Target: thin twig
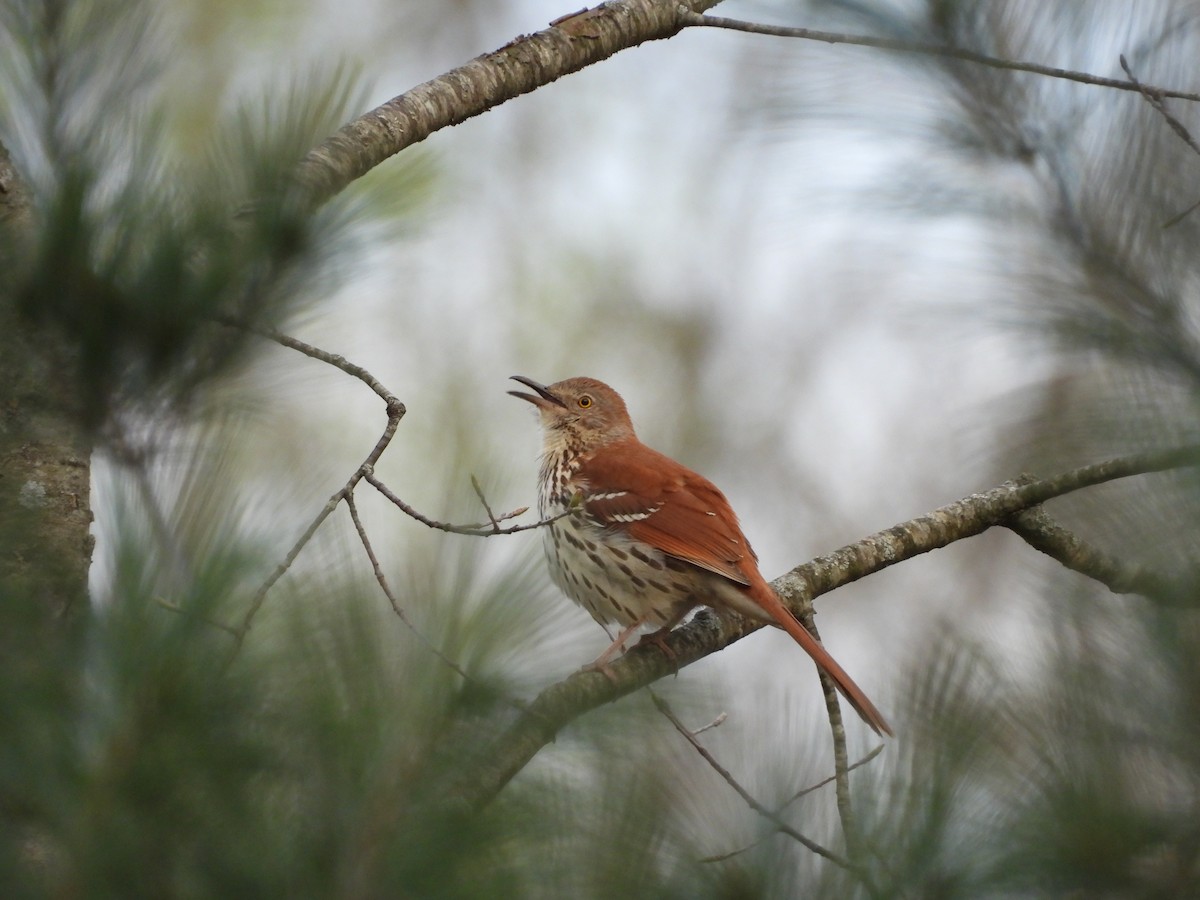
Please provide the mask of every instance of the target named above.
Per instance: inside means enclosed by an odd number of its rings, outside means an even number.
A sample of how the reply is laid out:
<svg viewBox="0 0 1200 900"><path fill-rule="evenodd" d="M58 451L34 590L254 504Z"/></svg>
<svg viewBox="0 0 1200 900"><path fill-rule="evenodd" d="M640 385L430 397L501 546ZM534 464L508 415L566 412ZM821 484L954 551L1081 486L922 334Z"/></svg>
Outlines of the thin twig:
<svg viewBox="0 0 1200 900"><path fill-rule="evenodd" d="M726 861L754 849L767 840L771 835L767 835L756 840L751 843L723 853L702 857L697 860L701 863L709 864Z"/></svg>
<svg viewBox="0 0 1200 900"><path fill-rule="evenodd" d="M354 525L372 567L376 579L381 589L387 598L394 612L415 637L434 655L449 668L465 680L472 680L466 671L458 664L447 656L428 638L422 633L410 619L389 585L358 513L353 491L349 491L344 498Z"/></svg>
<svg viewBox="0 0 1200 900"><path fill-rule="evenodd" d="M431 528L451 533L472 536L486 537L516 533L541 528L575 512L573 507L553 516L531 523L500 528L499 522L513 518L526 512L529 507L523 507L510 513L506 513L492 519L492 524L454 525L429 518L415 509L390 490L371 472L367 472L364 477L366 481L376 488L383 496L412 518Z"/></svg>
<svg viewBox="0 0 1200 900"><path fill-rule="evenodd" d="M725 712L721 712L716 718L707 724L691 732L695 737L707 731L721 726L727 719L729 715Z"/></svg>
<svg viewBox="0 0 1200 900"><path fill-rule="evenodd" d="M792 803L836 781L839 775L835 773L797 792L776 809L776 815L780 814ZM764 839L760 839L749 844L722 854L702 858L700 861L706 863L723 861L751 850L758 846ZM880 755L885 748L885 744L880 744L867 754L846 768L847 773L867 764ZM698 734L705 729L699 729L693 734Z"/></svg>
<svg viewBox="0 0 1200 900"><path fill-rule="evenodd" d="M656 707L720 777L743 799L752 810L770 821L782 833L790 837L814 853L827 859L840 867L849 871L856 870L850 861L831 851L795 830L777 815L754 798L712 755L697 739L693 733L682 724L668 704L652 689L650 695Z"/></svg>
<svg viewBox="0 0 1200 900"><path fill-rule="evenodd" d="M1039 64L1004 59L965 49L941 44L907 41L898 39L824 31L794 27L767 25L695 13L681 6L677 13L686 26L721 28L756 34L812 40L832 44L843 44L950 58L998 69L1023 72L1080 83L1126 91L1140 90L1127 81ZM1157 95L1196 102L1200 100L1200 93L1163 88L1150 87Z"/></svg>
<svg viewBox="0 0 1200 900"><path fill-rule="evenodd" d="M1167 108L1163 99L1165 95L1158 89L1143 85L1133 73L1123 53L1119 58L1120 64L1127 75L1131 84L1139 91L1146 100L1165 120L1171 128L1196 154L1200 156L1200 147L1187 129ZM1200 200L1168 220L1160 227L1165 229L1173 226L1200 207Z"/></svg>
<svg viewBox="0 0 1200 900"><path fill-rule="evenodd" d="M333 493L291 548L283 560L255 593L240 624L233 630L234 644L227 662L231 664L238 654L252 625L270 590L289 569L323 523L373 467L391 442L406 411L404 404L365 369L349 362L342 357L325 351L269 328L248 325L237 320L221 318L221 324L249 331L333 366L365 383L386 403L387 423L383 432L366 458L341 488Z"/></svg>
<svg viewBox="0 0 1200 900"><path fill-rule="evenodd" d="M155 602L160 606L174 613L192 617L211 627L236 636L237 629L213 618L201 614L160 597L154 597Z"/></svg>
<svg viewBox="0 0 1200 900"><path fill-rule="evenodd" d="M500 527L497 517L494 514L476 477L473 473L470 477L471 484L477 496L484 508L494 531ZM527 507L521 509L523 513ZM508 517L515 517L512 513Z"/></svg>
<svg viewBox="0 0 1200 900"><path fill-rule="evenodd" d="M816 783L797 792L781 806L780 811L793 802L804 797L837 780L839 774L835 773ZM880 744L872 750L855 762L846 767L846 772L852 771L867 764L877 757L884 749L886 745Z"/></svg>
<svg viewBox="0 0 1200 900"><path fill-rule="evenodd" d="M1200 210L1200 200L1197 200L1196 202L1171 218L1164 222L1161 227L1164 229L1170 228L1177 224L1199 208Z"/></svg>
<svg viewBox="0 0 1200 900"><path fill-rule="evenodd" d="M326 363L361 381L385 401L389 408L397 404L400 408L400 416L404 414L403 404L374 376L366 369L348 361L342 356L328 352L269 327L250 323L228 316L218 316L217 321L225 326L249 332L280 344L312 358Z"/></svg>
<svg viewBox="0 0 1200 900"><path fill-rule="evenodd" d="M1132 86L1139 91L1154 109L1161 114L1175 133L1196 153L1200 156L1200 147L1192 137L1186 127L1168 111L1162 98L1170 96L1161 89L1145 85L1139 82L1131 70L1123 53L1119 58L1120 65L1127 75Z"/></svg>
<svg viewBox="0 0 1200 900"><path fill-rule="evenodd" d="M838 693L833 679L825 671L819 671L819 680L823 691L833 744L836 788L835 794L837 807L848 855L857 864L860 860L860 843L853 813L848 773L849 763L844 722L841 712ZM798 619L806 630L820 643L820 638L810 602L806 602Z"/></svg>

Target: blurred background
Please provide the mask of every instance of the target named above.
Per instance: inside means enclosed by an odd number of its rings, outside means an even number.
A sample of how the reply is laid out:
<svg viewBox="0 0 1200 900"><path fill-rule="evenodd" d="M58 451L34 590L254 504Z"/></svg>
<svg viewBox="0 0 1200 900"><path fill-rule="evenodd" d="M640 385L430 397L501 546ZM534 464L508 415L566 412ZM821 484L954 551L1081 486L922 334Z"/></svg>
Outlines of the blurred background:
<svg viewBox="0 0 1200 900"><path fill-rule="evenodd" d="M101 367L114 412L93 459L93 613L58 649L26 646L5 681L4 862L9 896L859 896L1185 896L1200 889L1200 690L1194 598L1117 597L1004 533L988 533L866 579L817 601L824 642L891 720L899 735L854 781L871 885L811 854L749 809L639 694L587 716L546 747L483 814L462 818L444 798L421 795L448 736L563 678L608 644L602 631L549 584L537 533L481 539L426 530L363 486L357 500L383 569L417 631L472 676L465 684L390 610L342 506L268 595L236 663L225 669L230 639L210 622L237 623L265 578L374 445L386 421L380 399L342 372L265 341L218 339L195 317L164 352L160 331ZM539 431L528 406L506 395L508 376L602 378L623 393L643 441L710 477L729 497L769 579L810 558L1026 471L1047 475L1118 454L1193 441L1200 366L1196 309L1198 212L1163 227L1200 199L1200 158L1139 95L926 57L699 28L622 54L426 140L361 179L291 243L287 211L262 225L253 247L288 264L257 312L284 331L367 368L408 407L376 474L411 505L438 520L480 522L474 475L497 512L534 504ZM2 138L52 223L82 158L92 264L129 236L172 222L175 258L195 259L191 231L274 183L299 154L355 115L570 11L556 3L162 0L155 4L68 3L67 27L39 32L33 4L7 0ZM1196 90L1197 8L1189 2L743 2L721 3L717 15L934 42L1121 79L1120 53L1143 83ZM701 739L747 789L772 809L834 771L828 728L813 666L784 634L760 632L657 687L691 728L727 717ZM1050 507L1068 527L1128 562L1182 577L1195 565L1196 479L1155 475L1085 492ZM828 847L842 843L831 786L786 807L788 822ZM147 309L174 309L166 282L129 276L168 251L123 256L112 280ZM83 62L48 102L42 39L51 32ZM258 259L210 268L235 287L262 277ZM851 759L876 746L865 726L848 721ZM234 253L216 238L200 246L205 263ZM1168 100L1172 115L1194 130L1192 106ZM212 293L194 310L227 309L229 294ZM171 185L170 211L145 199Z"/></svg>

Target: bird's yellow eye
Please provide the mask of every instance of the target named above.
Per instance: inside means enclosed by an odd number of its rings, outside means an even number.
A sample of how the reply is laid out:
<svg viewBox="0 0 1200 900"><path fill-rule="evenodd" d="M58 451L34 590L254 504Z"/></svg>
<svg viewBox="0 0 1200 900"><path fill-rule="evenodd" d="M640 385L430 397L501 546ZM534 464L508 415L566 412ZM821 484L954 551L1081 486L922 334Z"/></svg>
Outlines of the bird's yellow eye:
<svg viewBox="0 0 1200 900"><path fill-rule="evenodd" d="M593 405L593 401L591 397L587 395L583 395L577 401L580 408L586 409L591 407Z"/></svg>

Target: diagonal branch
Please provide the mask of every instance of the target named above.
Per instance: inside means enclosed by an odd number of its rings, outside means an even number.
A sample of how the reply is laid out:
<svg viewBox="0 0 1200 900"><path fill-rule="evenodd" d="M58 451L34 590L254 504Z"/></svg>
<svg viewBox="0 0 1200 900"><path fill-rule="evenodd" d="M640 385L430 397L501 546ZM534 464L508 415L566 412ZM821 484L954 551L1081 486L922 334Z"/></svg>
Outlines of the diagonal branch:
<svg viewBox="0 0 1200 900"><path fill-rule="evenodd" d="M773 585L787 603L805 593L814 598L843 585L898 563L1002 524L1015 513L1083 488L1135 475L1200 465L1200 447L1190 446L1137 454L1087 466L1048 478L1020 483L1008 482L996 488L954 502L925 515L880 532L798 567L775 581Z"/></svg>
<svg viewBox="0 0 1200 900"><path fill-rule="evenodd" d="M1137 564L1127 564L1084 541L1057 522L1040 506L1017 513L1003 524L1032 547L1048 555L1067 567L1107 586L1114 594L1139 594L1167 606L1193 603L1194 579L1165 576Z"/></svg>
<svg viewBox="0 0 1200 900"><path fill-rule="evenodd" d="M308 154L296 174L308 201L315 208L390 157L439 130L457 124L629 48L677 34L686 25L683 15L704 12L720 0L612 0L595 8L557 19L549 28L533 34L521 36L500 48L412 89L352 121Z"/></svg>
<svg viewBox="0 0 1200 900"><path fill-rule="evenodd" d="M1165 120L1171 128L1195 153L1200 154L1200 147L1183 124L1169 112L1164 102L1165 97L1174 95L1159 88L1148 86L1140 82L1133 73L1124 55L1119 55L1119 63L1128 76L1130 83Z"/></svg>
<svg viewBox="0 0 1200 900"><path fill-rule="evenodd" d="M836 781L840 777L840 773L836 773L798 791L774 811L775 815L779 815L792 803ZM719 854L703 858L699 861L706 863L720 862L741 854L751 849L761 843L761 839L749 845ZM883 752L885 745L880 743L875 748L853 763L846 767L847 773L866 765L872 761ZM693 735L700 735L704 728L692 732Z"/></svg>
<svg viewBox="0 0 1200 900"><path fill-rule="evenodd" d="M1027 483L1009 482L988 491L975 494L806 563L771 583L792 611L802 614L805 601L890 566L1006 523L1017 513L1082 488L1135 475L1200 465L1200 447L1187 447L1122 457ZM482 746L473 765L463 767L446 791L466 808L483 808L564 727L588 711L629 694L743 638L763 626L730 616L719 616L703 609L686 625L664 637L673 657L669 659L653 645L637 646L607 668L606 673L580 671L546 689L530 703L527 712Z"/></svg>

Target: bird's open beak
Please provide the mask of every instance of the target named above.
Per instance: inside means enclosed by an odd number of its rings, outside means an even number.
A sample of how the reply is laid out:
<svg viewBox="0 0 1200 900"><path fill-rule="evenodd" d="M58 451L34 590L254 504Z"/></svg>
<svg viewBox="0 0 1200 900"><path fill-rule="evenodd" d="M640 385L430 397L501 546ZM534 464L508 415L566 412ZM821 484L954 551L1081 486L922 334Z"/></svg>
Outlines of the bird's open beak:
<svg viewBox="0 0 1200 900"><path fill-rule="evenodd" d="M541 408L549 408L553 407L566 408L566 404L554 394L545 386L525 376L511 376L512 379L529 387L536 392L536 396L525 392L517 391L508 391L510 395L526 400Z"/></svg>

